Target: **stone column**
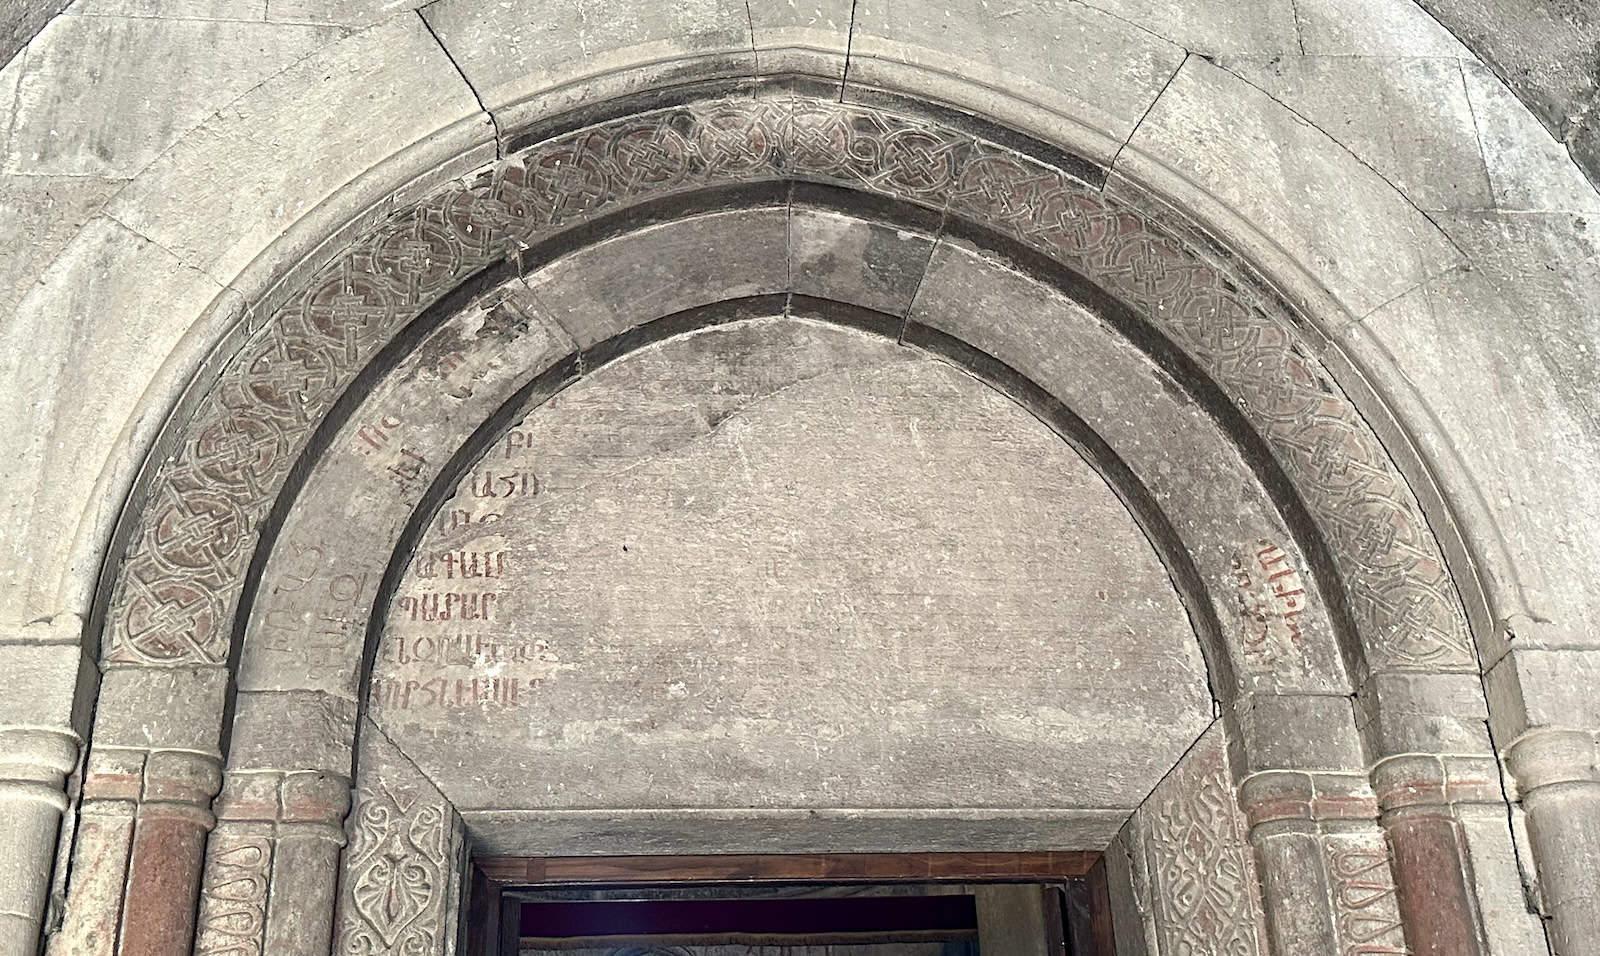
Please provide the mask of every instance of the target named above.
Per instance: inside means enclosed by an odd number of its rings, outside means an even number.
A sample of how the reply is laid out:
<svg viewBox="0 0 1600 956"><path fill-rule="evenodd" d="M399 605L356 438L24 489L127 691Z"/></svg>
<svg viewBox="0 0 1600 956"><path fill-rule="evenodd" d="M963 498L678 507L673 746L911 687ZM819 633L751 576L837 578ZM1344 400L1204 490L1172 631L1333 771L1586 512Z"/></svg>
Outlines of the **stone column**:
<svg viewBox="0 0 1600 956"><path fill-rule="evenodd" d="M1418 956L1534 956L1545 952L1543 933L1522 904L1523 896L1510 843L1507 806L1487 725L1488 711L1479 673L1380 673L1369 677L1357 697L1357 717L1372 764L1369 776L1381 810L1380 821L1392 851L1400 905L1409 944Z"/></svg>
<svg viewBox="0 0 1600 956"><path fill-rule="evenodd" d="M1539 895L1552 949L1559 956L1600 956L1600 692L1600 649L1577 647L1544 648L1525 644L1513 647L1486 673L1491 717L1526 825Z"/></svg>
<svg viewBox="0 0 1600 956"><path fill-rule="evenodd" d="M220 743L226 671L219 667L177 668L122 667L108 671L103 680L95 720L94 738L84 775L81 821L74 849L74 865L63 929L50 940L51 956L190 956L204 842L213 822L210 804L220 785Z"/></svg>
<svg viewBox="0 0 1600 956"><path fill-rule="evenodd" d="M1235 770L1239 777L1238 798L1246 818L1260 876L1272 951L1280 956L1310 956L1355 952L1370 956L1406 953L1388 845L1377 823L1378 803L1369 785L1350 697L1306 694L1246 694L1233 706Z"/></svg>
<svg viewBox="0 0 1600 956"><path fill-rule="evenodd" d="M36 953L48 902L62 816L69 802L67 778L76 769L87 701L93 688L93 670L83 658L76 627L67 629L70 643L0 644L0 668L11 680L10 691L0 703L0 843L0 956L31 956Z"/></svg>
<svg viewBox="0 0 1600 956"><path fill-rule="evenodd" d="M1540 893L1550 922L1550 940L1556 956L1600 956L1600 772L1595 734L1586 730L1539 729L1517 738L1507 750L1507 761L1517 781L1538 872Z"/></svg>
<svg viewBox="0 0 1600 956"><path fill-rule="evenodd" d="M208 843L195 952L202 955L269 953L273 956L324 956L331 951L339 861L350 798L351 751L355 729L355 704L317 691L238 693L226 782L216 805L218 824Z"/></svg>

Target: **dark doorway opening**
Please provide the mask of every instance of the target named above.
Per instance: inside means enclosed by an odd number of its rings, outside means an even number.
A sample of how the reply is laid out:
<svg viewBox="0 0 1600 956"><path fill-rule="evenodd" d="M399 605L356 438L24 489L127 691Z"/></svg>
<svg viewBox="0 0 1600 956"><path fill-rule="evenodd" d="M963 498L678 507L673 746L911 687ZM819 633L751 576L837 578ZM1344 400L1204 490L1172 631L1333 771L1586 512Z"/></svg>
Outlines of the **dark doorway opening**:
<svg viewBox="0 0 1600 956"><path fill-rule="evenodd" d="M1045 853L773 855L767 856L492 858L476 861L463 928L468 956L980 956L1113 956L1109 899L1099 853Z"/></svg>

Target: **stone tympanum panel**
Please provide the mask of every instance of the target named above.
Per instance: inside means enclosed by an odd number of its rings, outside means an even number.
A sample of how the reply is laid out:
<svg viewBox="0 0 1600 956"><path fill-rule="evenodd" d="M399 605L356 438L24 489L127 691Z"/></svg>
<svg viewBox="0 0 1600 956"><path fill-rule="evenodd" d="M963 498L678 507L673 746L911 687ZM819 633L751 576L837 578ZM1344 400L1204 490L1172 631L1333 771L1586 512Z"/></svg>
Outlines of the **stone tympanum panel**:
<svg viewBox="0 0 1600 956"><path fill-rule="evenodd" d="M1162 561L1112 489L1059 435L999 391L930 354L855 330L800 319L766 318L713 327L652 345L598 369L520 418L463 476L424 534L391 603L372 681L369 713L463 812L834 808L1127 810L1136 806L1210 722L1211 704L1200 648Z"/></svg>

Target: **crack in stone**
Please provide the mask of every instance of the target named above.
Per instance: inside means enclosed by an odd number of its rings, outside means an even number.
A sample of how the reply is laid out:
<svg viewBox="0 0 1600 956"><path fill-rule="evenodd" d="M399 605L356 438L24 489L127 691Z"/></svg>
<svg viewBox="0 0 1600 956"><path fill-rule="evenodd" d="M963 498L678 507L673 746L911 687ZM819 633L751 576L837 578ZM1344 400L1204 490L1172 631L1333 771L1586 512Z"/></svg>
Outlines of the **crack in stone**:
<svg viewBox="0 0 1600 956"><path fill-rule="evenodd" d="M1121 156L1139 130L1194 54L1186 49L1184 57L1140 116L1126 138L1118 147L1107 167L1108 171L1114 171ZM1099 191L1103 193L1106 185L1110 180L1109 174L1105 181L1100 184Z"/></svg>
<svg viewBox="0 0 1600 956"><path fill-rule="evenodd" d="M467 75L427 19L421 7L415 11L424 28L454 69L474 99L482 113L488 118L494 131L495 151L496 161L504 159L504 142L500 125L496 116L487 107L483 99Z"/></svg>
<svg viewBox="0 0 1600 956"><path fill-rule="evenodd" d="M1216 66L1257 91L1327 138L1331 142L1392 189L1404 202L1427 221L1452 248L1463 262L1470 263L1472 258L1466 251L1440 224L1434 216L1420 206L1395 183L1369 162L1360 156L1321 126L1269 91L1221 63L1213 61Z"/></svg>

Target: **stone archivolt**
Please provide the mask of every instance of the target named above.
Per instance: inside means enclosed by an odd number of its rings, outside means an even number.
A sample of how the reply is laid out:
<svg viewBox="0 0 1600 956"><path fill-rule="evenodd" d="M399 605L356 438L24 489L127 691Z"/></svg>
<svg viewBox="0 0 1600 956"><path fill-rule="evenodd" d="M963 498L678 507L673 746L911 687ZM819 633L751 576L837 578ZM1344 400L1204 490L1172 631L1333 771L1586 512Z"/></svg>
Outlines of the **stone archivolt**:
<svg viewBox="0 0 1600 956"><path fill-rule="evenodd" d="M1350 645L1341 649L1358 686L1371 674L1477 673L1467 625L1438 545L1391 457L1300 332L1308 322L1247 267L1218 251L1195 226L1152 212L1162 205L1124 181L1111 190L1069 157L1060 165L910 112L787 95L713 98L622 117L551 137L467 180L451 183L356 239L277 308L161 442L169 450L144 487L109 594L104 659L110 669L219 668L236 658L233 641L270 512L358 376L415 321L480 273L517 270L523 251L602 217L683 196L776 181L821 183L922 208L997 234L1064 267L1152 326L1225 397L1268 450L1316 529L1302 529L1306 551L1331 561L1336 621L1348 619ZM434 952L444 942L418 936L418 915L444 907L447 809L406 806L362 773L345 866L344 921L371 951ZM1226 847L1192 843L1198 828L1223 824L1234 795L1221 778L1158 813L1167 843L1186 846L1157 878L1160 891L1177 894L1171 920L1209 914L1211 952L1251 951L1255 939L1225 916L1229 900L1253 900L1237 840ZM1394 886L1373 799L1357 769L1351 815L1366 827L1346 840L1377 850L1350 850L1312 824L1314 866L1338 884L1330 905L1348 951L1394 936ZM270 846L232 843L220 832L212 837L200 938L207 951L256 951L268 880L251 868L272 855ZM1292 854L1257 845L1264 867L1282 875ZM1318 819L1313 809L1251 818L1271 824ZM1264 757L1235 771L1241 777L1276 770ZM1213 862L1220 872L1204 879L1197 869Z"/></svg>
<svg viewBox="0 0 1600 956"><path fill-rule="evenodd" d="M1440 552L1415 501L1379 441L1296 334L1294 314L1254 276L1190 245L1147 213L1034 159L964 133L880 109L804 99L711 100L626 118L545 141L465 183L453 184L392 219L350 248L279 309L234 360L182 430L178 453L162 465L118 573L111 603L106 660L111 664L218 664L227 658L231 622L262 521L313 430L355 375L395 333L469 275L534 242L600 214L677 193L734 183L781 179L832 182L944 211L998 229L1084 275L1154 322L1204 368L1260 431L1291 475L1326 538L1348 593L1367 666L1375 670L1474 670L1466 624Z"/></svg>

